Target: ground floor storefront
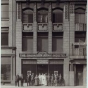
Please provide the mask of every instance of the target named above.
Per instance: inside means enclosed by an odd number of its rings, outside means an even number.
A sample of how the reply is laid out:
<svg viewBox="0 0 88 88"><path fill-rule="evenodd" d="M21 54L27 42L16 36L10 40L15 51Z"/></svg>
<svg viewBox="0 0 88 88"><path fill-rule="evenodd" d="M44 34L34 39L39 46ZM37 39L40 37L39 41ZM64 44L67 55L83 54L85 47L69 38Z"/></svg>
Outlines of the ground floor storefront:
<svg viewBox="0 0 88 88"><path fill-rule="evenodd" d="M61 74L62 78L63 76L63 60L22 60L22 73L25 79L26 79L27 75L27 71L28 72L32 73L30 74L34 73L34 75L45 74L49 75L56 74ZM59 63L59 64L58 65L58 63Z"/></svg>
<svg viewBox="0 0 88 88"><path fill-rule="evenodd" d="M37 73L37 76L40 72L41 75L42 73L45 74L49 75L56 74L60 74L64 79L66 84L68 80L68 84L67 85L73 84L71 85L79 86L86 85L86 77L87 67L85 62L83 59L81 62L78 60L73 63L73 71L70 71L70 63L69 65L65 65L66 62L64 62L66 58L64 59L48 59L50 60L44 59L21 59L21 63L19 63L19 67L17 68L19 68L21 64L21 69L18 70L22 72L20 73L23 74L25 81L26 82L27 73L30 72L30 73L34 73L35 76ZM2 57L1 58L1 81L5 83L8 83L15 84L15 77L17 73L18 73L20 72L16 72L16 64L15 57L11 56L6 57L4 56ZM80 63L75 63L78 62ZM68 75L67 73L68 71ZM66 67L67 66L69 67Z"/></svg>

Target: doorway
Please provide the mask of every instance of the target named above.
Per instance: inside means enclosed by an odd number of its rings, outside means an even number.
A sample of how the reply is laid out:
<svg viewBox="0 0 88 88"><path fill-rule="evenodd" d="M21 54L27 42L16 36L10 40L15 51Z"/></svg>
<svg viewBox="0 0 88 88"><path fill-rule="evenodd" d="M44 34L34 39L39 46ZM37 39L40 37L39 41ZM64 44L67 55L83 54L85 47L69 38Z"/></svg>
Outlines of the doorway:
<svg viewBox="0 0 88 88"><path fill-rule="evenodd" d="M83 65L76 65L76 85L81 85L79 86L83 85Z"/></svg>
<svg viewBox="0 0 88 88"><path fill-rule="evenodd" d="M38 73L42 74L43 72L43 74L47 73L48 75L48 65L43 64L39 64L38 66L37 64L37 74L40 74Z"/></svg>

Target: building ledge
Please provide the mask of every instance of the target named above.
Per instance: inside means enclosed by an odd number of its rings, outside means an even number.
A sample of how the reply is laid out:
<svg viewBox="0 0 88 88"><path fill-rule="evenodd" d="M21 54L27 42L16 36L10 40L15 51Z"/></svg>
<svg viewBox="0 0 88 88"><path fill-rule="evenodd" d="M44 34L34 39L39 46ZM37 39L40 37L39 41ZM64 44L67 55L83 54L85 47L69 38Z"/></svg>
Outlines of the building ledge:
<svg viewBox="0 0 88 88"><path fill-rule="evenodd" d="M3 56L6 57L4 56L8 57L15 56L15 54L1 54L2 58Z"/></svg>
<svg viewBox="0 0 88 88"><path fill-rule="evenodd" d="M86 59L88 57L86 56L70 56L71 59Z"/></svg>
<svg viewBox="0 0 88 88"><path fill-rule="evenodd" d="M17 48L15 47L4 46L1 46L1 49L11 49L15 50Z"/></svg>

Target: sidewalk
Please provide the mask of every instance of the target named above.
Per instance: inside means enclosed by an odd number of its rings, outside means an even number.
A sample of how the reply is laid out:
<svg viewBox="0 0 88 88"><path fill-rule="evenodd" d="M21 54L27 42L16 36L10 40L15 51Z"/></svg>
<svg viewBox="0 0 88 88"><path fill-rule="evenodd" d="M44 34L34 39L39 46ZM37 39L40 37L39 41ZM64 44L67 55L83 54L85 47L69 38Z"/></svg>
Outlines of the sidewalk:
<svg viewBox="0 0 88 88"><path fill-rule="evenodd" d="M22 86L24 87L18 86L20 87L15 86L3 85L2 84L1 88L88 88L85 86Z"/></svg>

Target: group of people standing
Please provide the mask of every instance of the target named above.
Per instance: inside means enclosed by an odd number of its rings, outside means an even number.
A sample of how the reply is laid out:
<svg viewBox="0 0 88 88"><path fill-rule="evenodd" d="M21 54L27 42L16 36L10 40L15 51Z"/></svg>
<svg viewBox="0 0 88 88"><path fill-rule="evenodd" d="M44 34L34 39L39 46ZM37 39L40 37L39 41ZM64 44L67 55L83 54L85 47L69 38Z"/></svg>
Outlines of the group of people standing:
<svg viewBox="0 0 88 88"><path fill-rule="evenodd" d="M18 87L19 85L19 81L20 83L20 85L23 86L24 82L25 84L27 80L27 86L59 86L63 85L64 87L65 83L65 82L62 76L60 75L62 74L57 75L59 74L55 75L57 74L50 74L52 75L48 74L48 76L45 72L45 74L42 73L41 75L39 72L39 75L34 75L34 73L30 74L28 74L26 78L26 79L22 76L24 75L19 76L18 74L16 77L16 78L15 82ZM26 80L26 81L25 82L25 80Z"/></svg>
<svg viewBox="0 0 88 88"><path fill-rule="evenodd" d="M28 74L27 77L27 86L59 86L63 85L64 87L65 83L65 82L60 73L58 76L58 74L56 75L57 74L47 75L46 73L44 74L42 73L41 75L39 72L39 75L35 75L35 77L33 72L32 74Z"/></svg>

